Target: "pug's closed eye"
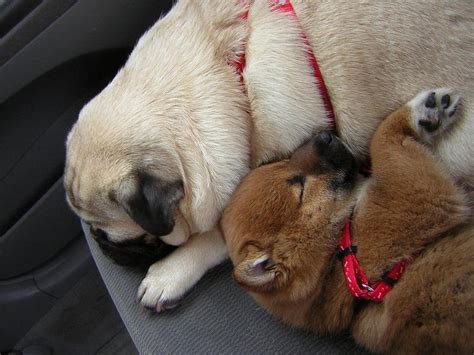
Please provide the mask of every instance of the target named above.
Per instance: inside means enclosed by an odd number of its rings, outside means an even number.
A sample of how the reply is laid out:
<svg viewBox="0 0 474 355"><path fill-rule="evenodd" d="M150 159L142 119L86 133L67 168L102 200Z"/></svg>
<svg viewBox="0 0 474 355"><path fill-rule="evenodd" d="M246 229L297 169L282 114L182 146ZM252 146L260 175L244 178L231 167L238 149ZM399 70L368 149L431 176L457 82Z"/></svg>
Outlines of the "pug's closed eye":
<svg viewBox="0 0 474 355"><path fill-rule="evenodd" d="M301 175L295 175L287 180L287 181L290 186L294 186L298 185L300 187L299 202L301 203L303 199L304 193L304 188L306 180L305 176Z"/></svg>

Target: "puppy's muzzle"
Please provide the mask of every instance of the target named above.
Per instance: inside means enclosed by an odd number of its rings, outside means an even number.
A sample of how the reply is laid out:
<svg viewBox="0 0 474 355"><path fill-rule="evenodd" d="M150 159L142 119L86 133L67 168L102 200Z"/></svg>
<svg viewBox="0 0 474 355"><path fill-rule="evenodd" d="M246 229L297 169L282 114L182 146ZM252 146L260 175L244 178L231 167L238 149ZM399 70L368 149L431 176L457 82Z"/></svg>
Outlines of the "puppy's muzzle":
<svg viewBox="0 0 474 355"><path fill-rule="evenodd" d="M317 158L315 162L317 170L330 171L358 171L358 164L355 158L339 138L329 131L324 131L312 138L311 143L315 152Z"/></svg>

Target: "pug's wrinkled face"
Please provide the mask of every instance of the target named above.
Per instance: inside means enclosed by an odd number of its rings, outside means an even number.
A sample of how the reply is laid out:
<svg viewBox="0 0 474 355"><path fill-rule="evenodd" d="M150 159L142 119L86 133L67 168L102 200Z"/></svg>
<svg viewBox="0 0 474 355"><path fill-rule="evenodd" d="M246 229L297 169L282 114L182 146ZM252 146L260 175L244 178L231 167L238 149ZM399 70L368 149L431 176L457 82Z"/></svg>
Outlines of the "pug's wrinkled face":
<svg viewBox="0 0 474 355"><path fill-rule="evenodd" d="M88 225L92 234L105 254L121 265L149 265L174 249L171 245L178 245L186 241L191 232L186 219L181 212L180 205L184 197L184 186L178 169L173 163L173 159L166 150L154 151L151 155L167 162L166 167L163 163L159 167L149 163L145 166L143 162L154 161L147 157L147 151L141 146L140 154L135 157L132 153L136 148L129 143L128 154L123 153L125 148L111 145L106 152L95 147L91 137L99 136L82 132L84 125L72 129L67 145L68 150L64 180L67 201L75 213ZM124 139L120 142L128 142Z"/></svg>
<svg viewBox="0 0 474 355"><path fill-rule="evenodd" d="M233 263L235 280L245 288L256 293L270 294L275 298L281 296L284 301L301 299L314 290L323 275L328 258L332 257L336 248L338 231L351 206L354 189L358 174L358 165L355 159L337 137L328 132L323 132L298 149L289 160L267 165L254 170L245 178L234 194L224 214L221 224Z"/></svg>
<svg viewBox="0 0 474 355"><path fill-rule="evenodd" d="M105 254L121 265L130 266L147 266L175 249L170 244L179 243L180 239L189 235L189 231L185 220L181 215L178 208L178 204L183 194L182 181L168 182L141 172L133 172L123 181L105 188L94 189L95 184L91 184L92 190L87 193L73 182L66 184L67 200L72 208L90 228L90 233L94 237ZM163 239L170 240L169 244L164 243Z"/></svg>

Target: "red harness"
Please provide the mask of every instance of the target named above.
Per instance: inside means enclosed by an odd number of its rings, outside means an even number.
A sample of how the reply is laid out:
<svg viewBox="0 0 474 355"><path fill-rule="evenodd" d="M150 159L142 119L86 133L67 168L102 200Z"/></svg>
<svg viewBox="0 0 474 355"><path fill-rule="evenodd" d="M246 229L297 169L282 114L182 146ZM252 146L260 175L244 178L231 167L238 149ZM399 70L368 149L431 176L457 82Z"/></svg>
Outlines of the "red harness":
<svg viewBox="0 0 474 355"><path fill-rule="evenodd" d="M346 221L341 235L337 253L343 263L343 267L346 283L349 290L354 297L377 302L381 302L386 294L390 291L394 284L401 276L408 261L405 259L395 264L391 270L382 276L382 279L371 285L363 271L360 267L355 256L356 247L351 245L350 236L350 221ZM316 86L323 101L326 113L327 119L332 129L336 131L335 117L331 101L315 56L307 38L301 26L301 37L306 47L306 52L309 63L313 71ZM298 20L295 12L290 0L268 0L273 11L284 13L296 21ZM243 72L245 65L245 51L242 51L235 62L232 63L240 77L241 82L244 83ZM248 18L248 7L240 17L243 21ZM370 174L370 170L365 170L366 173Z"/></svg>
<svg viewBox="0 0 474 355"><path fill-rule="evenodd" d="M335 119L333 109L325 83L321 73L315 56L307 38L303 30L300 25L301 31L301 37L305 45L307 58L312 69L316 85L320 95L322 98L326 113L327 118L327 122L329 122L331 129L336 130ZM298 20L295 12L290 0L269 0L272 11L284 13L296 21ZM232 63L240 77L241 82L243 83L243 72L245 65L245 53L244 51L238 56L238 60ZM239 17L245 21L248 17L248 9Z"/></svg>
<svg viewBox="0 0 474 355"><path fill-rule="evenodd" d="M337 256L342 262L344 275L347 287L352 295L357 298L365 300L372 301L377 303L382 302L387 293L392 289L394 285L401 277L409 261L408 257L396 263L389 271L382 275L381 280L371 284L361 268L355 255L357 251L357 247L352 245L350 238L350 221L349 219L344 223L337 250Z"/></svg>

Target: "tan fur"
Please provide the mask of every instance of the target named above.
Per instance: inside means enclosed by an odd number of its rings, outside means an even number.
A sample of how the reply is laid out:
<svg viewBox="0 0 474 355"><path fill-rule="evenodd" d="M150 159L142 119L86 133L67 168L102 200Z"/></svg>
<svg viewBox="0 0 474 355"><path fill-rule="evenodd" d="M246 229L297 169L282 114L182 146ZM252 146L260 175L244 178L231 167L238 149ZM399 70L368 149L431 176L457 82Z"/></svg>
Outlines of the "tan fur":
<svg viewBox="0 0 474 355"><path fill-rule="evenodd" d="M176 268L181 287L161 283L155 295L150 295L150 303L155 304L160 298L180 298L193 284L185 281L190 273L200 274L225 258L222 239L214 231L223 209L237 185L250 168L269 161L285 158L314 134L328 127L321 99L316 89L314 78L305 56L305 47L301 39L302 26L317 57L334 107L339 134L359 158L365 158L369 140L380 119L422 88L445 85L459 88L466 100L460 124L437 147L451 174L468 187L473 187L474 163L469 157L473 155L474 109L472 105L474 53L474 6L468 1L417 2L395 1L341 1L293 0L299 23L284 14L270 11L267 0L245 1L205 1L181 0L140 39L126 64L111 83L83 109L68 138L65 183L69 203L80 217L106 232L114 243L131 239L145 232L124 210L123 203L137 187L133 171L142 170L166 180L183 181L184 194L173 214L176 224L171 234L160 237L169 244L183 245L190 259L208 253L215 253L213 261L195 270L189 265L179 265L172 255L159 263L154 270ZM243 88L234 69L229 65L244 49L246 53ZM215 251L206 250L207 243L185 243L208 232L215 237ZM452 151L453 142L463 142L464 155ZM247 4L250 8L247 22L239 19Z"/></svg>
<svg viewBox="0 0 474 355"><path fill-rule="evenodd" d="M474 343L471 335L474 330L474 223L464 195L458 191L445 169L428 147L420 142L419 128L412 123L412 106L403 107L388 117L377 130L371 144L373 175L367 180L356 182L355 188L334 190L330 184L340 171L325 171L319 167L324 157L317 156L311 142L297 150L290 160L272 164L254 170L245 178L232 197L221 222L230 256L235 266L234 277L263 307L286 323L324 333L351 329L355 340L372 351L398 353L473 353ZM401 279L381 304L367 303L358 306L346 287L340 261L334 257L342 225L353 209L351 240L358 248L357 257L369 279L376 280L398 260L407 256L413 259ZM300 174L306 177L301 202L300 195L302 187L288 184L289 179ZM259 261L267 260L264 268L257 268Z"/></svg>

